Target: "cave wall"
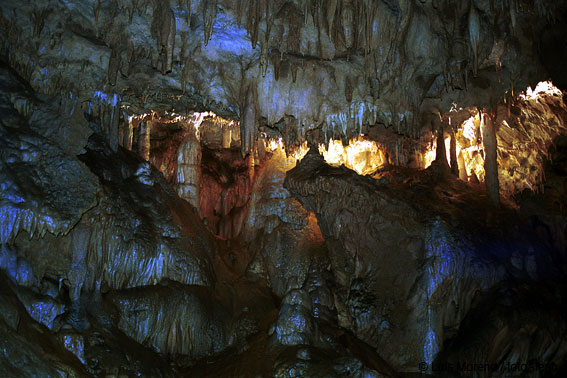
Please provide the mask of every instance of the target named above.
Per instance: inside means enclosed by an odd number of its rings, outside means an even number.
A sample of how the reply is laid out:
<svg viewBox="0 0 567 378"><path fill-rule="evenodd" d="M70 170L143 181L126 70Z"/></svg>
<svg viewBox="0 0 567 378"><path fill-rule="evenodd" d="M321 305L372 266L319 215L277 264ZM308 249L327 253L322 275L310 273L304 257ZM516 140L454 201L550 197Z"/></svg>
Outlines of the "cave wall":
<svg viewBox="0 0 567 378"><path fill-rule="evenodd" d="M564 290L566 233L564 156L565 106L563 93L554 87L542 97L526 86L560 75L539 59L549 57L555 34L540 34L550 26L561 29L565 3L539 0L452 1L448 0L212 1L40 1L0 3L1 48L0 87L0 282L0 327L6 335L0 355L0 370L10 375L147 376L393 376L420 371L420 362L431 363L541 361L558 377L565 372ZM453 158L443 161L446 137L473 148L476 169L485 164L481 117L489 115L496 123L496 146L500 192L507 201L500 210L489 203L480 169L473 175L469 166L458 181ZM346 143L363 134L380 161L359 175L344 167L329 167L317 153L317 147L328 148L330 139ZM458 127L472 117L474 143ZM437 156L436 162L426 169L426 154Z"/></svg>

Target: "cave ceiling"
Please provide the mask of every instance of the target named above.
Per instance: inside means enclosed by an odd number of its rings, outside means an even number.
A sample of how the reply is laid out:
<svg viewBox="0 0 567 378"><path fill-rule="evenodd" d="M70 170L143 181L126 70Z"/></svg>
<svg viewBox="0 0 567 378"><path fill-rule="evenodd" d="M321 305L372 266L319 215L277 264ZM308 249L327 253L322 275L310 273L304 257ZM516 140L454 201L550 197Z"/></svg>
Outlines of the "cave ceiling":
<svg viewBox="0 0 567 378"><path fill-rule="evenodd" d="M293 133L292 142L302 142L312 130L316 141L351 137L368 131L368 127L378 124L393 128L398 134L419 137L432 115L446 113L455 103L460 107L490 107L511 94L550 77L539 57L556 56L557 33L547 31L566 8L562 2L538 0L477 0L473 1L427 0L238 1L234 0L194 1L137 0L105 1L52 1L6 1L1 5L2 49L10 64L37 91L50 94L61 93L78 98L81 104L119 102L122 111L131 114L172 111L187 114L194 110L210 110L223 117L242 121L246 152L257 130L254 119L269 127L282 124Z"/></svg>

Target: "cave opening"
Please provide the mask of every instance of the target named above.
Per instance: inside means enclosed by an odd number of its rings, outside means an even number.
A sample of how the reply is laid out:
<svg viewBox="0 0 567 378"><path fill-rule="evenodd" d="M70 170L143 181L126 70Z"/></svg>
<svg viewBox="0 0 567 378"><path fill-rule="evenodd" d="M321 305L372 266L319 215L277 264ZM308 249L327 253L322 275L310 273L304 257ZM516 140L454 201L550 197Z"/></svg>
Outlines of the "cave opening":
<svg viewBox="0 0 567 378"><path fill-rule="evenodd" d="M548 0L252 0L120 0L0 2L0 334L0 376L21 377L561 377L567 375L567 186L567 98L562 41L567 23L567 2Z"/></svg>

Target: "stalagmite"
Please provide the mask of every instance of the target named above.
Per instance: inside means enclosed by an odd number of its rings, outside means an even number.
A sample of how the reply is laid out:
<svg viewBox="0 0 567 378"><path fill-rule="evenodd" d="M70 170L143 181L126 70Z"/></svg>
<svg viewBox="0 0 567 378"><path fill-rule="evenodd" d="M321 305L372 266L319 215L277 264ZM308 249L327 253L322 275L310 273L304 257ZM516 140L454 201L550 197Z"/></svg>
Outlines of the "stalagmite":
<svg viewBox="0 0 567 378"><path fill-rule="evenodd" d="M256 118L256 113L254 91L251 87L247 91L245 104L241 116L240 128L241 134L241 149L242 157L245 157L251 150L254 144L255 139L256 125L255 126Z"/></svg>
<svg viewBox="0 0 567 378"><path fill-rule="evenodd" d="M148 161L150 157L150 133L151 135L150 128L151 130L150 121L142 121L139 126L138 150L138 155L145 160Z"/></svg>
<svg viewBox="0 0 567 378"><path fill-rule="evenodd" d="M481 120L482 132L485 154L485 160L484 165L486 186L489 198L492 204L496 207L500 206L498 173L497 152L497 143L495 123L496 118L493 114L487 113L481 113Z"/></svg>
<svg viewBox="0 0 567 378"><path fill-rule="evenodd" d="M448 168L448 165L445 145L444 138L444 130L443 125L441 121L440 116L435 116L433 123L434 129L437 133L437 143L436 156L435 160L440 166Z"/></svg>
<svg viewBox="0 0 567 378"><path fill-rule="evenodd" d="M471 0L470 7L468 22L468 26L470 42L473 54L473 73L476 78L478 71L478 57L480 41L480 20L478 12L474 6L474 2L475 1Z"/></svg>
<svg viewBox="0 0 567 378"><path fill-rule="evenodd" d="M451 171L455 176L459 177L459 166L457 158L456 137L455 131L452 125L451 124L451 120L449 117L449 123L447 126L450 132L450 163Z"/></svg>

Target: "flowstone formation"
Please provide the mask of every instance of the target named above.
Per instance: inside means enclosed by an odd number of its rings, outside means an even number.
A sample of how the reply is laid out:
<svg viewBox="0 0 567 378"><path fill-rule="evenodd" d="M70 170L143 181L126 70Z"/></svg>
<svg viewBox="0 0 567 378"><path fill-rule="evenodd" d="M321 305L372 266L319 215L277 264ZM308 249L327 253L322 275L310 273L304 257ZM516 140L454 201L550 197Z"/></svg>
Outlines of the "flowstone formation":
<svg viewBox="0 0 567 378"><path fill-rule="evenodd" d="M0 334L0 376L19 377L458 377L559 377L567 375L566 281L567 271L567 115L563 39L567 26L567 2L544 0L119 0L60 1L39 0L0 2Z"/></svg>

